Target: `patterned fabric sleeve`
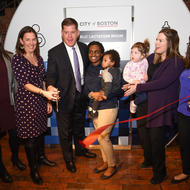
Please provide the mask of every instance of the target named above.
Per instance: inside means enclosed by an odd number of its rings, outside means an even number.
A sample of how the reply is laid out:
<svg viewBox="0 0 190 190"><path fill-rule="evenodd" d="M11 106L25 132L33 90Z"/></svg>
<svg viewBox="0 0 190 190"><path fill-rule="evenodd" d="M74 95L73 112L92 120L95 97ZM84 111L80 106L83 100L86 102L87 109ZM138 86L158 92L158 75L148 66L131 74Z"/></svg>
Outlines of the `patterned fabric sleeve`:
<svg viewBox="0 0 190 190"><path fill-rule="evenodd" d="M16 79L19 84L19 85L23 86L29 83L30 83L29 80L30 73L28 73L23 59L21 55L17 54L15 54L12 60L12 68Z"/></svg>

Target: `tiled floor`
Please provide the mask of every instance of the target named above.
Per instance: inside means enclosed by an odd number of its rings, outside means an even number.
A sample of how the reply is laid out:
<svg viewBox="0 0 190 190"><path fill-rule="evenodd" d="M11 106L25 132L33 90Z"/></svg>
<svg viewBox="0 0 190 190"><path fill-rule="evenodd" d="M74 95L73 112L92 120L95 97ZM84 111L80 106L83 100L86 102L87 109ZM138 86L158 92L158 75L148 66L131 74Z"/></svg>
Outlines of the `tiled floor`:
<svg viewBox="0 0 190 190"><path fill-rule="evenodd" d="M7 141L7 137L0 141L2 146L3 152L3 159L8 171L12 175L14 182L11 184L7 184L0 182L0 190L33 190L37 189L42 190L190 190L190 179L187 181L180 184L174 185L170 183L172 177L177 174L181 171L181 163L178 145L172 145L168 147L166 152L167 158L166 157L167 166L168 178L162 183L158 185L153 185L149 183L149 180L152 176L152 169L140 169L140 165L143 160L143 153L142 149L138 145L131 150L116 150L115 152L118 164L119 169L116 175L114 175L111 179L105 180L101 180L100 177L101 174L96 174L92 172L98 162L100 161L100 154L99 150L91 150L99 155L97 158L90 159L83 157L77 157L76 162L77 172L73 174L67 171L64 164L61 152L59 145L50 146L46 146L46 154L49 159L57 162L57 167L51 168L44 166L40 167L40 173L44 181L44 184L40 186L33 184L29 176L29 167L24 171L20 171L16 168L12 166L10 159L10 153ZM27 164L23 146L21 146L20 151L20 158Z"/></svg>

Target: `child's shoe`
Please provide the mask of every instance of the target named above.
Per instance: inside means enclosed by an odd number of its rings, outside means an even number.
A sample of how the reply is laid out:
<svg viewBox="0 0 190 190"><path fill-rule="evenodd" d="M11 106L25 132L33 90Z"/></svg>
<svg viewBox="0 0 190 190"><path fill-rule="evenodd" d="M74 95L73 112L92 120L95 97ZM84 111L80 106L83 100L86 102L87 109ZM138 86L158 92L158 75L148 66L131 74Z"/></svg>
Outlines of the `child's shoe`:
<svg viewBox="0 0 190 190"><path fill-rule="evenodd" d="M88 108L88 112L87 117L88 119L92 119L98 117L98 111L97 110L93 110L92 107L89 106Z"/></svg>

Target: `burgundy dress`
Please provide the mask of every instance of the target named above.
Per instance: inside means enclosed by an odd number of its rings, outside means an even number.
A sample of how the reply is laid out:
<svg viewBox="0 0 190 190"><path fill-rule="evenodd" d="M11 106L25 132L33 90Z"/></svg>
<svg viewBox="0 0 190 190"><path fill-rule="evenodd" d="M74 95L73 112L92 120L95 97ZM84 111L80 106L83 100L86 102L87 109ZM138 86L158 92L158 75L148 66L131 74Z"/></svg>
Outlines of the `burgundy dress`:
<svg viewBox="0 0 190 190"><path fill-rule="evenodd" d="M0 57L0 77L1 85L0 102L0 131L5 131L7 130L15 127L15 121L14 108L10 103L9 89L8 82L8 75L6 66L4 61L1 55Z"/></svg>
<svg viewBox="0 0 190 190"><path fill-rule="evenodd" d="M18 137L24 139L37 137L39 136L47 130L47 102L45 98L38 94L29 91L24 88L24 84L25 85L29 83L33 85L42 89L45 75L45 70L43 60L39 55L38 60L38 66L35 66L28 61L23 55L19 54L15 54L12 61L12 68L15 75L15 77L18 82L18 88L16 94L16 123L18 130Z"/></svg>

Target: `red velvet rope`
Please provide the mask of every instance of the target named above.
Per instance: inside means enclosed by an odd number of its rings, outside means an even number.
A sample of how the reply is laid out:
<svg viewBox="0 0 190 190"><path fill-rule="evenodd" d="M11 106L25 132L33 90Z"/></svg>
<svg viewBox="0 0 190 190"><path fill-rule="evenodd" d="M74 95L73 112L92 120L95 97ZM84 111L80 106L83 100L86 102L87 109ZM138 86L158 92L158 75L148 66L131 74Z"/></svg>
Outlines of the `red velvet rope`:
<svg viewBox="0 0 190 190"><path fill-rule="evenodd" d="M95 130L91 133L82 141L80 141L80 144L85 147L88 148L89 146L90 145L96 141L96 140L103 131L109 127L116 124L121 123L125 123L138 120L146 118L166 108L167 107L168 107L180 101L190 97L190 95L187 96L182 98L174 101L154 111L146 115L136 118L134 118L126 120L113 123L103 126Z"/></svg>

